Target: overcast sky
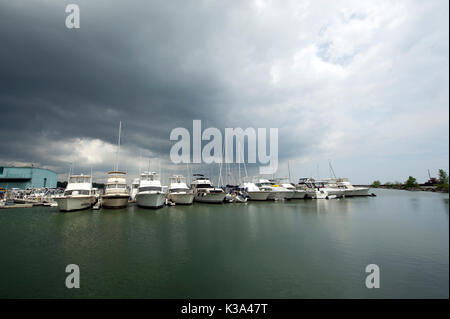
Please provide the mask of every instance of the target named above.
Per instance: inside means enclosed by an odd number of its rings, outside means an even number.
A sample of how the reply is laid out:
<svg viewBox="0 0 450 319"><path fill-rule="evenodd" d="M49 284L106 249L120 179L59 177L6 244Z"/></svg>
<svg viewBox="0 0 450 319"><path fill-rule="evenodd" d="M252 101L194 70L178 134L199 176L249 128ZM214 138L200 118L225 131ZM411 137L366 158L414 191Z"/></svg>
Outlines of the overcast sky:
<svg viewBox="0 0 450 319"><path fill-rule="evenodd" d="M336 175L348 177L355 183L369 183L376 179L383 181L405 181L410 174L422 182L427 178L427 168L435 175L438 168L449 169L449 1L284 1L174 1L0 0L0 165L34 164L58 171L61 180L73 162L77 173L89 173L91 166L98 181L113 167L119 120L123 122L120 168L128 171L131 176L137 175L140 166L147 167L149 157L154 170L159 157L166 176L174 171L185 172L184 166L177 167L169 162L170 130L179 126L192 129L192 119L201 119L204 127L279 128L279 176L288 176L287 161L290 161L292 178L311 176L322 178L329 176L328 159L332 162ZM65 28L65 5L77 3L81 10L81 29ZM216 166L202 169L218 171Z"/></svg>

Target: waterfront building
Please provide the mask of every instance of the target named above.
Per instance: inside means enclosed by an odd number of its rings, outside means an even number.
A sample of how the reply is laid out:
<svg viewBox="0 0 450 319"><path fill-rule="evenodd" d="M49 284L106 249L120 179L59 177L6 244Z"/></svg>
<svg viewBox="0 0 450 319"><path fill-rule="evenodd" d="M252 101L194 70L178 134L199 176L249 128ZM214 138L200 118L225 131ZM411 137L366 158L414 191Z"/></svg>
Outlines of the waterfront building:
<svg viewBox="0 0 450 319"><path fill-rule="evenodd" d="M44 187L49 188L56 188L57 184L57 173L47 169L35 167L31 166L27 167L0 166L0 188L8 189L17 188L21 189L34 188L40 188Z"/></svg>

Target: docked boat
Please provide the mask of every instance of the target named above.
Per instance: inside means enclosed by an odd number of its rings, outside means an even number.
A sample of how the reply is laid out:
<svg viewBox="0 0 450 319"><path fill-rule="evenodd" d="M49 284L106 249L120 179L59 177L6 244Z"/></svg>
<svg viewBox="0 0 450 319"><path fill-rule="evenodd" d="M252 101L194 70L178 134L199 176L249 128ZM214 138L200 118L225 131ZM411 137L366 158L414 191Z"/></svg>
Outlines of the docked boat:
<svg viewBox="0 0 450 319"><path fill-rule="evenodd" d="M270 189L260 189L255 183L251 182L244 182L240 187L245 190L248 195L249 195L249 199L255 201L266 201L271 191Z"/></svg>
<svg viewBox="0 0 450 319"><path fill-rule="evenodd" d="M324 188L327 192L329 196L343 197L346 196L346 190L344 186L340 185L337 183L337 179L333 179L329 178L331 179L325 179L323 182Z"/></svg>
<svg viewBox="0 0 450 319"><path fill-rule="evenodd" d="M160 181L158 174L154 172L145 172L140 175L140 179L138 191L136 195L136 202L138 206L146 208L159 208L165 205L166 193L163 188Z"/></svg>
<svg viewBox="0 0 450 319"><path fill-rule="evenodd" d="M286 188L286 194L285 199L292 199L296 195L295 190L295 186L289 183L281 182L281 180L277 181L273 181L274 183L279 185L279 186L284 188L285 190Z"/></svg>
<svg viewBox="0 0 450 319"><path fill-rule="evenodd" d="M126 177L126 172L119 171L119 163L120 143L122 122L120 120L119 124L118 141L116 157L115 165L113 171L108 172L108 176L107 181L105 187L105 191L101 198L100 203L102 207L107 208L122 208L127 206L130 195L127 188Z"/></svg>
<svg viewBox="0 0 450 319"><path fill-rule="evenodd" d="M285 188L277 184L266 179L259 179L259 182L255 184L259 189L268 190L269 194L267 198L269 200L280 200L284 199L293 195L291 191L289 191Z"/></svg>
<svg viewBox="0 0 450 319"><path fill-rule="evenodd" d="M113 171L108 173L107 181L105 187L105 193L101 197L102 207L107 208L122 208L127 206L130 196L127 188L126 179L126 173L118 171Z"/></svg>
<svg viewBox="0 0 450 319"><path fill-rule="evenodd" d="M136 194L138 193L139 185L139 178L135 178L132 183L131 185L131 189L130 196L131 201L135 202L136 200Z"/></svg>
<svg viewBox="0 0 450 319"><path fill-rule="evenodd" d="M169 178L169 186L167 195L167 199L171 202L176 204L189 205L193 203L194 198L194 194L193 190L188 187L186 183L186 179L180 175L175 175Z"/></svg>
<svg viewBox="0 0 450 319"><path fill-rule="evenodd" d="M328 194L324 187L323 183L317 182L312 178L301 178L296 186L295 186L297 190L301 190L305 191L305 197L303 198L318 199L323 199L327 198Z"/></svg>
<svg viewBox="0 0 450 319"><path fill-rule="evenodd" d="M64 195L57 196L53 198L58 205L60 211L67 211L65 212L81 210L90 208L96 203L97 199L97 195L95 189L92 188L92 177L89 175L82 175L73 175L69 177L67 186L63 194Z"/></svg>
<svg viewBox="0 0 450 319"><path fill-rule="evenodd" d="M221 203L224 201L226 194L223 189L214 187L209 179L205 177L201 174L194 174L195 179L191 184L191 188L194 192L194 200L198 202L213 203Z"/></svg>
<svg viewBox="0 0 450 319"><path fill-rule="evenodd" d="M336 184L341 188L343 189L346 197L359 196L369 196L369 188L365 187L357 187L353 186L347 178L337 178L339 179L335 179Z"/></svg>

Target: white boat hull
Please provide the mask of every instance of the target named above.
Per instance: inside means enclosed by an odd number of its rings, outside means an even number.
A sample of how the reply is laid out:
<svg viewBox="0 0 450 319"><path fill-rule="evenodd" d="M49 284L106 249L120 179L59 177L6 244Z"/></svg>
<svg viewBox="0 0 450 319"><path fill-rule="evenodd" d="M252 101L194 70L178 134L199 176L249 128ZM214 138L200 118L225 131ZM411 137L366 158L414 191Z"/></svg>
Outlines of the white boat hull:
<svg viewBox="0 0 450 319"><path fill-rule="evenodd" d="M64 197L54 198L54 200L58 205L60 211L66 211L64 212L81 210L90 208L94 205L96 201L96 197L94 196L78 196L74 197Z"/></svg>
<svg viewBox="0 0 450 319"><path fill-rule="evenodd" d="M145 193L141 194L139 192L136 196L136 202L138 206L146 208L158 208L162 207L165 203L165 193Z"/></svg>
<svg viewBox="0 0 450 319"><path fill-rule="evenodd" d="M274 191L270 192L267 199L270 200L281 200L285 198L285 192L281 191Z"/></svg>
<svg viewBox="0 0 450 319"><path fill-rule="evenodd" d="M199 192L201 193L196 193L194 199L196 202L213 203L222 203L224 200L226 195L223 191L223 193L211 193Z"/></svg>
<svg viewBox="0 0 450 319"><path fill-rule="evenodd" d="M306 195L306 192L304 191L300 191L296 190L295 192L294 190L294 194L293 199L304 199Z"/></svg>
<svg viewBox="0 0 450 319"><path fill-rule="evenodd" d="M287 199L291 199L293 198L295 194L294 191L289 191L285 192L284 198Z"/></svg>
<svg viewBox="0 0 450 319"><path fill-rule="evenodd" d="M329 196L331 196L335 195L337 197L343 197L345 195L345 191L341 189L327 188L326 187L326 192L327 192Z"/></svg>
<svg viewBox="0 0 450 319"><path fill-rule="evenodd" d="M123 208L127 206L128 204L129 196L127 195L103 195L102 198L102 207L107 208Z"/></svg>
<svg viewBox="0 0 450 319"><path fill-rule="evenodd" d="M259 201L263 201L267 200L270 193L271 192L261 191L249 191L247 192L250 197L250 200Z"/></svg>
<svg viewBox="0 0 450 319"><path fill-rule="evenodd" d="M355 196L368 196L369 194L369 188L356 188L352 189L349 189L345 190L345 196L350 196L348 197Z"/></svg>
<svg viewBox="0 0 450 319"><path fill-rule="evenodd" d="M328 197L328 193L326 191L322 190L318 191L316 191L314 196L313 199L326 199Z"/></svg>
<svg viewBox="0 0 450 319"><path fill-rule="evenodd" d="M169 193L167 196L167 198L175 204L188 205L192 204L194 199L194 194L192 193Z"/></svg>

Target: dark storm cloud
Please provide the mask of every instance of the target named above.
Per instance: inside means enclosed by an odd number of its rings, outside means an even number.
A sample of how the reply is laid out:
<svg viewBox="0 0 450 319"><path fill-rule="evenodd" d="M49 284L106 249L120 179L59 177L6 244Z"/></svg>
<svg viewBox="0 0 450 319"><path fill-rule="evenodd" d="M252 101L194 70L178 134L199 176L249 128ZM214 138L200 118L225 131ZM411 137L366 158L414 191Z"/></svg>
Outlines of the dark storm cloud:
<svg viewBox="0 0 450 319"><path fill-rule="evenodd" d="M118 122L123 121L123 162L135 170L138 155L167 158L172 144L169 140L170 131L176 127L192 128L192 119L201 119L203 127L279 128L279 160L292 159L315 167L317 161L342 157L341 172L349 177L362 160L371 168L371 173L360 171L357 175L370 180L374 175L397 176L408 173L404 164L390 160L400 155L406 158L417 158L414 169L420 171L430 163L426 155L416 155L417 148L430 155L448 147L448 110L448 5L437 1L404 3L348 1L309 2L299 1L116 1L0 0L0 162L32 162L50 166L60 172L66 172L68 163L76 160L85 168L92 166L99 172L111 167L112 145L116 143ZM65 5L76 2L81 8L81 28L69 30L65 26ZM448 160L448 152L438 157L432 165L446 167ZM373 159L373 153L383 154L389 161ZM410 124L423 121L421 133ZM83 155L77 160L75 152Z"/></svg>
<svg viewBox="0 0 450 319"><path fill-rule="evenodd" d="M220 127L223 117L215 108L218 101L225 102L226 88L222 86L215 70L207 66L208 60L198 60L195 52L206 38L204 32L214 32L212 27L205 31L203 24L212 26L207 10L203 12L204 21L196 23L199 18L188 6L176 14L176 3L155 6L144 1L132 6L117 2L79 1L81 12L81 29L71 30L65 28L64 2L2 3L0 14L0 38L5 45L1 51L0 100L2 115L2 146L10 158L29 158L26 149L14 147L7 141L13 138L19 124L23 132L28 132L30 143L36 135L44 134L51 139L62 139L70 137L90 137L115 142L115 132L119 119L125 123L128 142L158 152L167 152L170 129L177 126L191 126L192 118L201 118ZM26 148L27 139L21 141Z"/></svg>

